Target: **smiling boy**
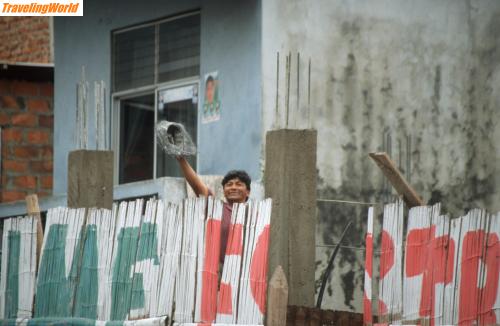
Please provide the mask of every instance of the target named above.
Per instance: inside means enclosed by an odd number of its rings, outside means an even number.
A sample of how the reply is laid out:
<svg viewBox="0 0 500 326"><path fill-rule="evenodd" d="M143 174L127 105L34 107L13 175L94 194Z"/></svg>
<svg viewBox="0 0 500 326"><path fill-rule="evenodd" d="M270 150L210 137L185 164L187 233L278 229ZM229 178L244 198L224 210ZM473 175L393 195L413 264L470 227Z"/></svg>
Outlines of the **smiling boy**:
<svg viewBox="0 0 500 326"><path fill-rule="evenodd" d="M245 171L239 170L232 170L225 175L222 181L223 191L226 201L224 202L221 226L221 236L220 263L224 262L226 248L231 220L233 203L244 203L249 199L251 179ZM177 159L186 180L197 196L213 196L212 192L203 182L184 157L178 155Z"/></svg>

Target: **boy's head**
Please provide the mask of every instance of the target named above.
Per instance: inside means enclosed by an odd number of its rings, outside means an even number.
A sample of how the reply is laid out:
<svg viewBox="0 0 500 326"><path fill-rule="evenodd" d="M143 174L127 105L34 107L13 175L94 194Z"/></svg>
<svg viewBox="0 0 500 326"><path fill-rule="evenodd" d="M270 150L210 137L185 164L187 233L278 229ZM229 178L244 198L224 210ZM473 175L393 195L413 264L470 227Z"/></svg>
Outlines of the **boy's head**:
<svg viewBox="0 0 500 326"><path fill-rule="evenodd" d="M245 171L241 170L232 170L227 173L223 178L222 183L224 195L229 203L242 203L246 202L248 198L250 193L250 189L251 179Z"/></svg>

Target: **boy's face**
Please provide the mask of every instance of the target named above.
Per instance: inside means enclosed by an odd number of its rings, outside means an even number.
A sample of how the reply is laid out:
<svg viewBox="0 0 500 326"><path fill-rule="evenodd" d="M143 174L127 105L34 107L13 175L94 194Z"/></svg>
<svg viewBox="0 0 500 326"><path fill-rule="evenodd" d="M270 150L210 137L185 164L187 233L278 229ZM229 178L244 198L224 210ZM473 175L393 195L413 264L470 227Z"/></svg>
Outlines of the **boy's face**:
<svg viewBox="0 0 500 326"><path fill-rule="evenodd" d="M250 193L250 190L248 190L245 183L238 178L235 178L228 181L223 187L224 195L227 201L232 204L235 203L245 203Z"/></svg>
<svg viewBox="0 0 500 326"><path fill-rule="evenodd" d="M206 84L206 95L205 93L206 98L205 101L209 103L212 103L214 99L214 95L215 89L214 81L208 81Z"/></svg>

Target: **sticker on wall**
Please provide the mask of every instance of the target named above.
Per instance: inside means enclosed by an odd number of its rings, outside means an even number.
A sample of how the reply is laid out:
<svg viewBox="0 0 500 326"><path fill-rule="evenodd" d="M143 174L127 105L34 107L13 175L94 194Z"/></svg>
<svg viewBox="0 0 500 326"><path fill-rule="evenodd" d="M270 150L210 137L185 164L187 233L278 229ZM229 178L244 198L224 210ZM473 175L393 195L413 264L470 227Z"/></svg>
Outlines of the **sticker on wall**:
<svg viewBox="0 0 500 326"><path fill-rule="evenodd" d="M202 109L202 123L209 123L220 119L220 105L219 90L218 71L212 72L205 75L205 82L204 86L205 88L205 92L204 101Z"/></svg>

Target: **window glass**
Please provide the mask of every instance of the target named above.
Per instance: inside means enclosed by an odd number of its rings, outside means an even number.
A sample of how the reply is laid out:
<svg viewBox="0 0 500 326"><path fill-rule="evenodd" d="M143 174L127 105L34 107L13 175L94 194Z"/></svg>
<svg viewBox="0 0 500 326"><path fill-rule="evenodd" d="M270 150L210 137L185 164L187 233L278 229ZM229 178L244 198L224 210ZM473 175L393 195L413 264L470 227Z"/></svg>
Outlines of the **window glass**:
<svg viewBox="0 0 500 326"><path fill-rule="evenodd" d="M155 71L155 26L150 26L132 30L114 35L113 58L113 71L114 91L119 91L153 84Z"/></svg>
<svg viewBox="0 0 500 326"><path fill-rule="evenodd" d="M116 158L119 184L152 179L157 177L182 175L175 159L168 156L159 148L155 149L155 121L165 120L182 123L186 128L195 143L197 139L197 99L200 62L200 13L192 13L114 32L112 36L112 87L117 103L115 109L120 111L113 117L120 117L114 125L117 126L114 136L118 143L116 146L119 153ZM187 159L196 170L196 156ZM195 82L186 86L186 78L190 78ZM150 94L144 95L146 88ZM165 88L167 81L170 88Z"/></svg>
<svg viewBox="0 0 500 326"><path fill-rule="evenodd" d="M154 94L148 94L126 99L120 101L120 139L119 172L119 183L125 183L150 179L153 178L154 141Z"/></svg>
<svg viewBox="0 0 500 326"><path fill-rule="evenodd" d="M197 84L158 91L158 122L166 120L183 124L186 130L195 144L197 139ZM157 177L170 176L177 177L181 177L182 173L175 158L164 153L162 149L158 146L157 153ZM196 156L189 156L187 159L193 168L196 168Z"/></svg>
<svg viewBox="0 0 500 326"><path fill-rule="evenodd" d="M159 25L159 54L158 77L159 82L169 81L199 75L200 49L200 15L193 15L184 18L165 22Z"/></svg>

